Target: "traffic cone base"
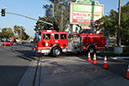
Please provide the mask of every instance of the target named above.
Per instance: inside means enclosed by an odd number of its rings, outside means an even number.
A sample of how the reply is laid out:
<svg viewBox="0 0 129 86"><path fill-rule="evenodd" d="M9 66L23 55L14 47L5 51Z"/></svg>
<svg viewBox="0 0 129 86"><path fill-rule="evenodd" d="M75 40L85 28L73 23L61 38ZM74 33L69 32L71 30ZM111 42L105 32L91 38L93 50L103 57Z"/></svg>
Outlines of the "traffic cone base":
<svg viewBox="0 0 129 86"><path fill-rule="evenodd" d="M89 56L87 61L91 61L91 58Z"/></svg>
<svg viewBox="0 0 129 86"><path fill-rule="evenodd" d="M129 72L127 72L126 77L127 78L129 79Z"/></svg>
<svg viewBox="0 0 129 86"><path fill-rule="evenodd" d="M129 66L128 64L127 75L126 73L126 78L129 79Z"/></svg>
<svg viewBox="0 0 129 86"><path fill-rule="evenodd" d="M104 63L103 66L103 68L108 69L107 63Z"/></svg>
<svg viewBox="0 0 129 86"><path fill-rule="evenodd" d="M6 45L4 45L4 48L6 48Z"/></svg>
<svg viewBox="0 0 129 86"><path fill-rule="evenodd" d="M96 60L93 60L93 64L97 64Z"/></svg>

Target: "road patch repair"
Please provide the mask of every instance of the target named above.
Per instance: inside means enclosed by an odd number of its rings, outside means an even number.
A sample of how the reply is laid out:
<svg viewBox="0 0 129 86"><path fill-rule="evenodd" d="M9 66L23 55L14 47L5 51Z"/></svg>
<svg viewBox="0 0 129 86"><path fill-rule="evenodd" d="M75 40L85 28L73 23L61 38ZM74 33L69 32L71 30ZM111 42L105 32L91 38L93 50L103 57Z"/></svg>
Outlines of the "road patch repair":
<svg viewBox="0 0 129 86"><path fill-rule="evenodd" d="M72 56L70 57L55 58L47 59L43 59L40 61L40 65L38 73L39 74L36 79L37 82L36 82L35 86L129 86L129 82L128 80L113 73L107 70L93 64L92 63L85 60L81 59L77 57L72 57Z"/></svg>

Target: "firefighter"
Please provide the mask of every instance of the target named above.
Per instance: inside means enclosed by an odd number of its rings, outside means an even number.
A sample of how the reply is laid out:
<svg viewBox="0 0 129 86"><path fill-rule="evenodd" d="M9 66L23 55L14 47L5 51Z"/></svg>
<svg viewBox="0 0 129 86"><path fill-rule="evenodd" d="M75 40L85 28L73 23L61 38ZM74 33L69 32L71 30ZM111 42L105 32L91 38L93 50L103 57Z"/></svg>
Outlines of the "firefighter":
<svg viewBox="0 0 129 86"><path fill-rule="evenodd" d="M62 39L66 39L64 35L62 35Z"/></svg>
<svg viewBox="0 0 129 86"><path fill-rule="evenodd" d="M46 40L50 38L45 34L45 38L43 39L47 39Z"/></svg>
<svg viewBox="0 0 129 86"><path fill-rule="evenodd" d="M74 32L73 35L73 41L72 45L74 48L75 49L79 48L80 42L80 38L78 33L76 32Z"/></svg>
<svg viewBox="0 0 129 86"><path fill-rule="evenodd" d="M74 32L73 37L78 37L78 35L79 34L75 33Z"/></svg>

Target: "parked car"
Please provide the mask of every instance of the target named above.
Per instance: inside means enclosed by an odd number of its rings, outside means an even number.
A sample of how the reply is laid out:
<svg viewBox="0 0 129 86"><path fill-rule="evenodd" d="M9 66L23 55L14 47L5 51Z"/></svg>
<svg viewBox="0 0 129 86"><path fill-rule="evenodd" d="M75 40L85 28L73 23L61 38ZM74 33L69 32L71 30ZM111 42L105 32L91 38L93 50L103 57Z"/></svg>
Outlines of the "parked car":
<svg viewBox="0 0 129 86"><path fill-rule="evenodd" d="M9 41L6 41L2 44L4 45L8 45L9 46L13 45L13 42Z"/></svg>
<svg viewBox="0 0 129 86"><path fill-rule="evenodd" d="M30 41L30 43L34 43L34 41Z"/></svg>
<svg viewBox="0 0 129 86"><path fill-rule="evenodd" d="M4 40L0 39L0 42L4 42Z"/></svg>
<svg viewBox="0 0 129 86"><path fill-rule="evenodd" d="M26 42L24 41L22 41L22 44L26 44Z"/></svg>

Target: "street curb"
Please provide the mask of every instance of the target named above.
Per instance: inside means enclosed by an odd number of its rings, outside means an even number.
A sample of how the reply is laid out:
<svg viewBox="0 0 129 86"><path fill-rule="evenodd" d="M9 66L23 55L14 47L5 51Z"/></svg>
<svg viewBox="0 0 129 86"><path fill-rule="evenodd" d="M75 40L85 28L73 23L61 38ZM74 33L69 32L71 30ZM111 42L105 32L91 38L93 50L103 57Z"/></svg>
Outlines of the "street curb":
<svg viewBox="0 0 129 86"><path fill-rule="evenodd" d="M129 57L109 57L112 59L129 59Z"/></svg>
<svg viewBox="0 0 129 86"><path fill-rule="evenodd" d="M33 85L35 74L37 63L36 59L35 61L32 61L29 66L25 73L23 75L17 86L33 86Z"/></svg>
<svg viewBox="0 0 129 86"><path fill-rule="evenodd" d="M38 67L37 68L36 75L35 79L34 84L33 86L40 86L40 82L41 74L41 63L40 61L37 65Z"/></svg>
<svg viewBox="0 0 129 86"><path fill-rule="evenodd" d="M12 48L10 48L13 53L17 54L17 52Z"/></svg>
<svg viewBox="0 0 129 86"><path fill-rule="evenodd" d="M108 57L108 59L109 59L118 60L116 59L120 60L124 60L129 59L129 57ZM98 59L103 59L105 58L101 56L97 56Z"/></svg>

